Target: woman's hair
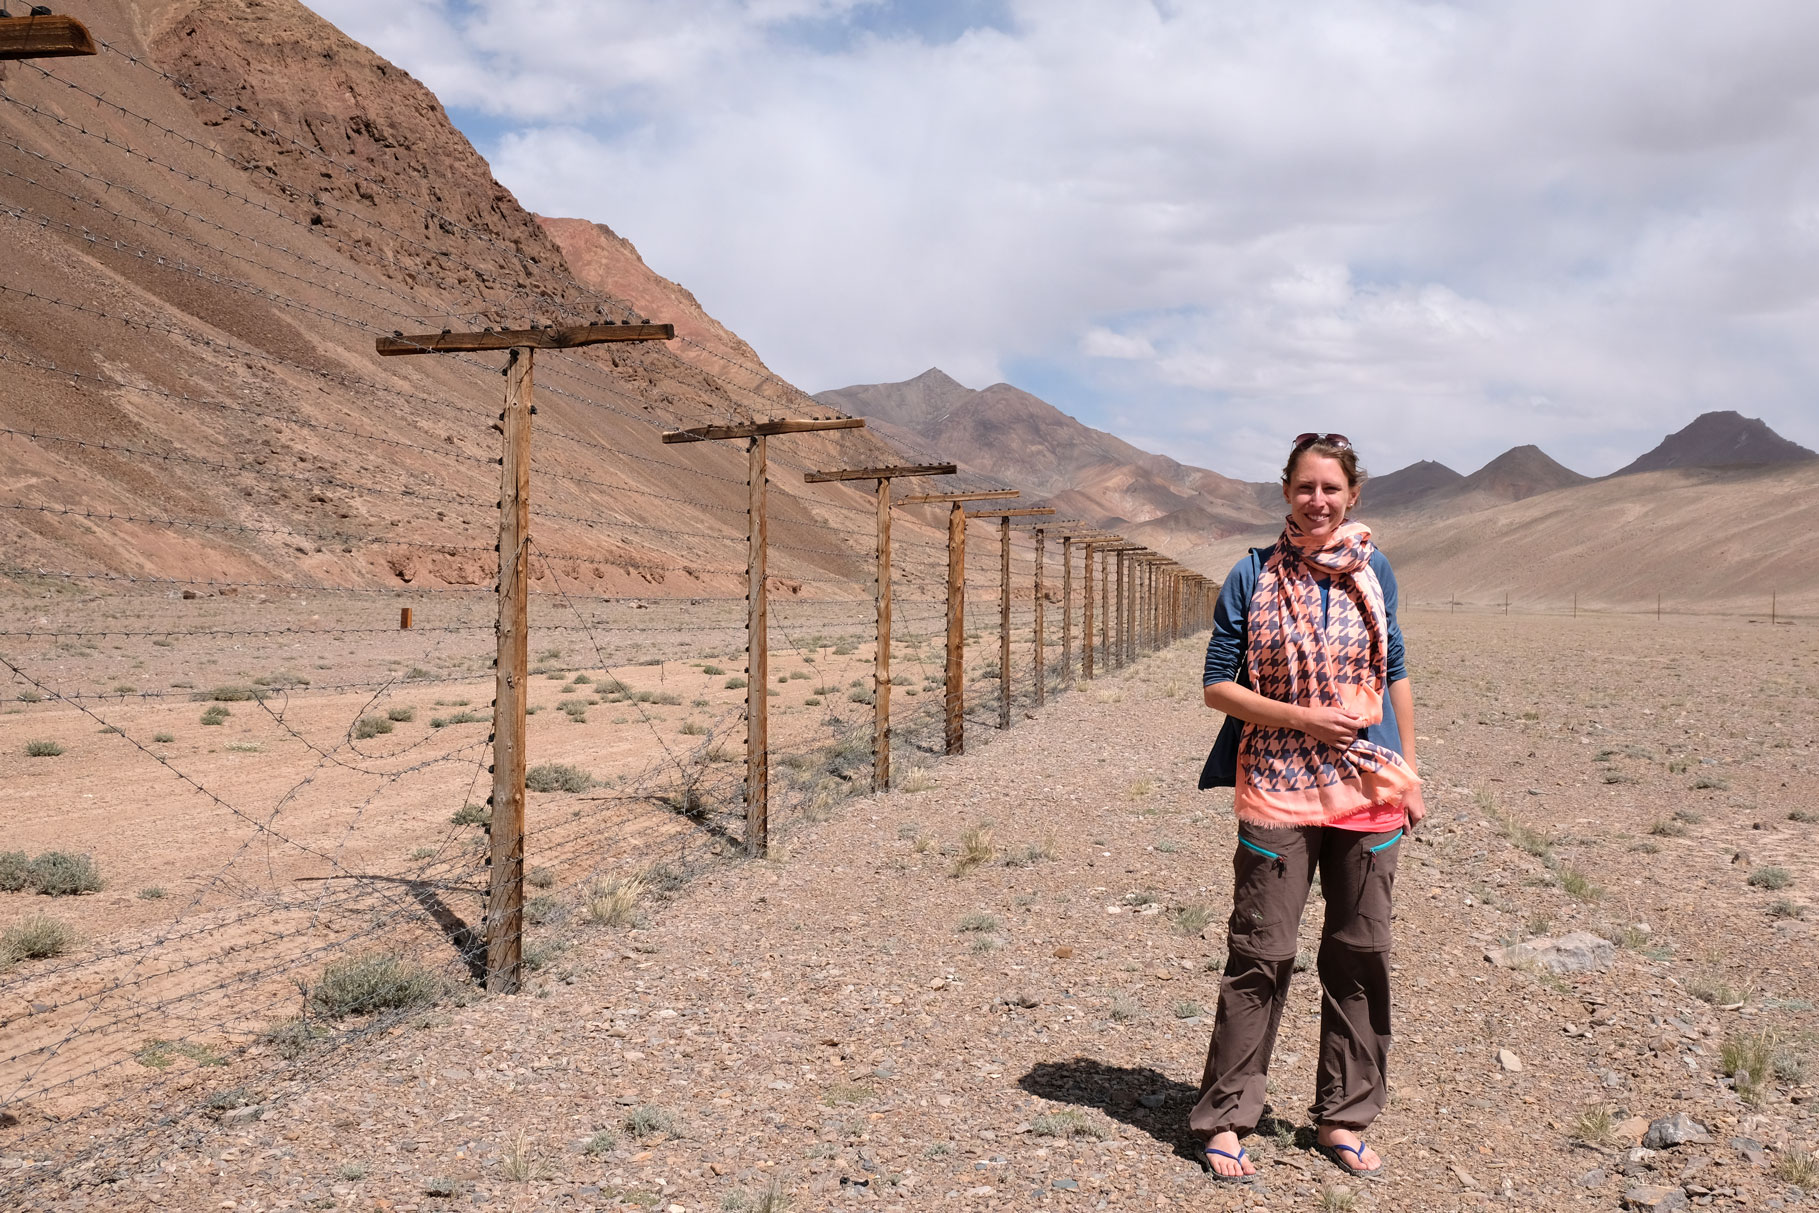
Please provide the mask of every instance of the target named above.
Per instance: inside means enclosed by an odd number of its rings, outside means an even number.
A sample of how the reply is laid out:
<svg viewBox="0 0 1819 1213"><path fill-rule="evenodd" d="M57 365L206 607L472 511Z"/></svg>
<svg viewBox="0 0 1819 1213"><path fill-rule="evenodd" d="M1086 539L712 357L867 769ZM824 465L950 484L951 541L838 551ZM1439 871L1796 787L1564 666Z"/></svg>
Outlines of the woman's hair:
<svg viewBox="0 0 1819 1213"><path fill-rule="evenodd" d="M1363 484L1369 474L1359 464L1356 451L1348 441L1328 441L1333 435L1323 435L1293 448L1281 476L1283 485L1288 485L1291 481L1300 458L1309 453L1334 459L1339 463L1347 479L1348 487L1356 491Z"/></svg>

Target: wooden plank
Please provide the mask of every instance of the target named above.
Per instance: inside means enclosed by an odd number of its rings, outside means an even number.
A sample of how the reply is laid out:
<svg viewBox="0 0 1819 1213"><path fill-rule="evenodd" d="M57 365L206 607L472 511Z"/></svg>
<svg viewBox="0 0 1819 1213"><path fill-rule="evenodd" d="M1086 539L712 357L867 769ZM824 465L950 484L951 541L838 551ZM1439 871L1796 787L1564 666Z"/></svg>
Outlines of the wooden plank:
<svg viewBox="0 0 1819 1213"><path fill-rule="evenodd" d="M488 905L485 928L487 954L485 986L490 993L513 993L520 987L522 971L525 798L525 730L528 674L527 551L529 535L530 423L533 391L533 352L525 349L515 351L506 374L500 514L499 572L490 841L491 846Z"/></svg>
<svg viewBox="0 0 1819 1213"><path fill-rule="evenodd" d="M52 57L93 56L99 51L91 35L83 23L71 17L52 14L35 16L29 15L0 18L0 60L17 60Z"/></svg>
<svg viewBox="0 0 1819 1213"><path fill-rule="evenodd" d="M1038 516L1051 516L1057 511L1050 507L978 511L967 514L969 518L979 518L983 519L996 518L1006 519L1015 517Z"/></svg>
<svg viewBox="0 0 1819 1213"><path fill-rule="evenodd" d="M1041 707L1045 702L1044 638L1045 607L1044 596L1044 529L1038 526L1035 530L1034 607L1034 629L1033 646L1034 668L1034 698L1036 706Z"/></svg>
<svg viewBox="0 0 1819 1213"><path fill-rule="evenodd" d="M1015 498L1020 495L1020 490L1008 489L970 492L940 493L912 495L898 500L895 504L899 506L939 503L953 503L978 500L994 500Z"/></svg>
<svg viewBox="0 0 1819 1213"><path fill-rule="evenodd" d="M891 775L890 730L889 717L891 686L890 660L892 631L891 616L891 563L890 540L892 487L890 477L880 477L877 488L877 558L875 600L877 619L874 670L874 758L873 791L878 792L889 791Z"/></svg>
<svg viewBox="0 0 1819 1213"><path fill-rule="evenodd" d="M768 852L768 623L766 574L767 556L767 456L765 435L754 435L749 439L748 462L748 636L746 818L745 846L748 857L761 858Z"/></svg>
<svg viewBox="0 0 1819 1213"><path fill-rule="evenodd" d="M1000 693L999 723L1002 730L1010 728L1011 686L1010 604L1010 522L1008 516L1000 516L1001 546L1001 573L1000 616L1001 634L999 671Z"/></svg>
<svg viewBox="0 0 1819 1213"><path fill-rule="evenodd" d="M805 483L816 483L900 477L948 475L957 473L957 465L956 464L900 465L883 467L842 469L807 473L804 477Z"/></svg>
<svg viewBox="0 0 1819 1213"><path fill-rule="evenodd" d="M1116 579L1114 607L1116 613L1109 621L1114 629L1110 638L1112 669L1122 669L1125 664L1124 652L1125 648L1126 621L1125 608L1127 599L1126 584L1126 568L1129 549L1119 549L1114 554Z"/></svg>
<svg viewBox="0 0 1819 1213"><path fill-rule="evenodd" d="M781 434L864 428L864 418L832 418L828 419L789 419L724 426L701 426L663 433L661 439L664 444L688 443L700 441L744 439Z"/></svg>
<svg viewBox="0 0 1819 1213"><path fill-rule="evenodd" d="M412 627L413 619L413 608L409 607L400 607L400 621L399 626L401 630L408 630Z"/></svg>
<svg viewBox="0 0 1819 1213"><path fill-rule="evenodd" d="M675 332L673 324L593 325L473 332L406 335L401 332L375 340L376 353L386 357L438 353L491 351L514 348L552 349L580 347L603 343L636 342L674 339Z"/></svg>
<svg viewBox="0 0 1819 1213"><path fill-rule="evenodd" d="M946 638L944 702L945 718L945 752L950 755L964 754L964 570L965 518L962 506L957 501L950 507L948 529L947 632Z"/></svg>

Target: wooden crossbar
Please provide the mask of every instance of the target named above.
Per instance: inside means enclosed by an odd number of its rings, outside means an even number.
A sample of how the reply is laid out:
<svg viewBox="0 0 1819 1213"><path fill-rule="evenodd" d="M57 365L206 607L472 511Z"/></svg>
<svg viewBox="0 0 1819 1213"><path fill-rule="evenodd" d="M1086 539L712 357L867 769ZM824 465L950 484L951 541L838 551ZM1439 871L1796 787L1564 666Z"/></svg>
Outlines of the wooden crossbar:
<svg viewBox="0 0 1819 1213"><path fill-rule="evenodd" d="M804 479L806 483L816 483L904 477L918 477L956 474L957 465L948 463L924 465L902 465L881 467L844 469L806 473Z"/></svg>
<svg viewBox="0 0 1819 1213"><path fill-rule="evenodd" d="M662 443L672 444L714 440L729 440L818 431L865 428L864 418L843 418L821 419L790 419L721 426L704 426L666 432L662 436Z"/></svg>
<svg viewBox="0 0 1819 1213"><path fill-rule="evenodd" d="M85 26L75 18L59 15L0 17L0 60L18 60L47 57L93 56L98 53L97 47Z"/></svg>
<svg viewBox="0 0 1819 1213"><path fill-rule="evenodd" d="M895 502L898 506L939 503L954 503L977 500L994 500L1016 498L1021 494L1018 489L968 492L922 494L905 497Z"/></svg>
<svg viewBox="0 0 1819 1213"><path fill-rule="evenodd" d="M970 512L966 515L969 519L978 518L1006 518L1033 516L1052 516L1056 511L1052 508L1046 507Z"/></svg>
<svg viewBox="0 0 1819 1213"><path fill-rule="evenodd" d="M670 340L676 335L673 324L604 324L512 330L412 335L396 333L391 337L376 339L375 350L382 356L399 356L435 353L491 351L517 347L536 349L573 348L604 343Z"/></svg>

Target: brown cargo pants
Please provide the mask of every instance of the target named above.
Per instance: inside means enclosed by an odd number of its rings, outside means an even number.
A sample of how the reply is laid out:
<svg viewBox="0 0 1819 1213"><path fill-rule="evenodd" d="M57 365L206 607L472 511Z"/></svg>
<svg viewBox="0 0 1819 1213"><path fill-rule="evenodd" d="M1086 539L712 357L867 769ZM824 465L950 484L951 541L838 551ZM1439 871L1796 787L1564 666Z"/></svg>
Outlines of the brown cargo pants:
<svg viewBox="0 0 1819 1213"><path fill-rule="evenodd" d="M1402 831L1369 834L1330 827L1268 828L1240 823L1227 957L1199 1100L1190 1115L1190 1129L1204 1139L1226 1129L1244 1133L1254 1129L1263 1113L1266 1077L1296 955L1298 927L1316 867L1326 904L1317 968L1323 991L1315 1100L1311 1110L1316 1124L1362 1130L1382 1111L1387 1097L1386 1060L1391 1041L1388 952L1391 946L1391 896Z"/></svg>

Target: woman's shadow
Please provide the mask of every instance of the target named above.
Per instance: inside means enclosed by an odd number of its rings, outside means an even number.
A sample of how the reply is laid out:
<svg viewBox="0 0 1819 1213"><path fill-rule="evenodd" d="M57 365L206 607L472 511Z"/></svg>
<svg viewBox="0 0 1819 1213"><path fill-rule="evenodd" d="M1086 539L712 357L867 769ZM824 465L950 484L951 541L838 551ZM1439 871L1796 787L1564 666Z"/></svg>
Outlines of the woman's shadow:
<svg viewBox="0 0 1819 1213"><path fill-rule="evenodd" d="M1017 1080L1020 1088L1049 1101L1100 1109L1110 1117L1141 1131L1189 1161L1200 1164L1200 1141L1188 1131L1188 1113L1200 1095L1196 1086L1170 1078L1151 1067L1116 1067L1085 1056L1068 1060L1039 1062Z"/></svg>

